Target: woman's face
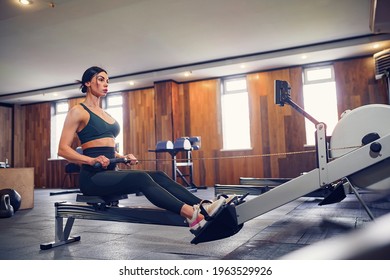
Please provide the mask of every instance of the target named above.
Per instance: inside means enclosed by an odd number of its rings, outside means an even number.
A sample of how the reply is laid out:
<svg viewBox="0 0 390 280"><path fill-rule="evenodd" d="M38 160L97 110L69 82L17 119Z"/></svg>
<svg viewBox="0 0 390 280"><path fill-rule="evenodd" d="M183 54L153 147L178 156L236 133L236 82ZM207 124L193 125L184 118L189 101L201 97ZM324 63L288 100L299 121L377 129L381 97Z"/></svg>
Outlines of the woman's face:
<svg viewBox="0 0 390 280"><path fill-rule="evenodd" d="M108 86L109 80L108 76L106 72L101 72L93 76L93 77L89 83L88 81L85 85L88 87L88 91L92 93L94 95L99 97L103 96L107 96L106 95L108 91Z"/></svg>

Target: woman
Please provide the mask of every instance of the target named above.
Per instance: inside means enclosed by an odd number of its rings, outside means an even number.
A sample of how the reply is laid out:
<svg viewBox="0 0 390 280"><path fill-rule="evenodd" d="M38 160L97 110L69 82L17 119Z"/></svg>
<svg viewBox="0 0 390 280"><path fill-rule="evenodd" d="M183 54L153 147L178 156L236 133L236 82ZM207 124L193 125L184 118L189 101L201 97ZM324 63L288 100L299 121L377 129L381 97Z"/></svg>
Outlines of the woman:
<svg viewBox="0 0 390 280"><path fill-rule="evenodd" d="M128 194L142 192L148 200L156 206L176 213L187 219L191 231L199 230L206 222L201 210L203 208L209 216L213 216L216 212L226 201L222 198L214 202L204 201L194 195L185 188L168 177L164 172L156 171L150 171L128 170L116 171L116 164L110 163L109 158L126 158L130 160L127 164L132 165L138 163L136 158L132 153L125 156L115 153L115 137L119 134L120 127L116 121L100 107L102 97L107 96L109 79L107 72L102 68L94 66L86 70L83 74L80 87L82 92L87 94L85 100L81 103L71 108L66 117L59 145L58 155L70 161L81 165L80 180L80 190L87 195L109 195ZM75 132L80 140L83 153L79 153L71 147ZM96 164L100 164L102 168L94 168Z"/></svg>

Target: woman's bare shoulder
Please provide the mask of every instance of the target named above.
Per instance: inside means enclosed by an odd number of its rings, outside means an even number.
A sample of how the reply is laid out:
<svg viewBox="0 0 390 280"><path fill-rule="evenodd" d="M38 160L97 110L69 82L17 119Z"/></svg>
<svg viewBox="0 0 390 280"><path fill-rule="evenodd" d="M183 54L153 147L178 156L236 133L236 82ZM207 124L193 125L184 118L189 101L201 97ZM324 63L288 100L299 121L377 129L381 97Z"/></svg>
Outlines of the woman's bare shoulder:
<svg viewBox="0 0 390 280"><path fill-rule="evenodd" d="M68 115L72 117L73 118L80 119L84 118L87 114L87 113L83 107L79 104L78 104L69 109Z"/></svg>

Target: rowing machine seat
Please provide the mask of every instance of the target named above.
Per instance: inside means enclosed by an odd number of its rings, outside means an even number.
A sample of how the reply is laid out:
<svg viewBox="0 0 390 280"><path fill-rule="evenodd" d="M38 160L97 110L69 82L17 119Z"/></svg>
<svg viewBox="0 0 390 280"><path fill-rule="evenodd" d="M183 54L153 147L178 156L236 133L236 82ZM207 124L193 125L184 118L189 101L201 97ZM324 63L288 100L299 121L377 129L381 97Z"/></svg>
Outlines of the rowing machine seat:
<svg viewBox="0 0 390 280"><path fill-rule="evenodd" d="M98 196L90 196L81 194L77 194L76 201L78 202L82 202L94 205L116 206L119 204L119 200L126 199L128 198L128 195L118 195Z"/></svg>

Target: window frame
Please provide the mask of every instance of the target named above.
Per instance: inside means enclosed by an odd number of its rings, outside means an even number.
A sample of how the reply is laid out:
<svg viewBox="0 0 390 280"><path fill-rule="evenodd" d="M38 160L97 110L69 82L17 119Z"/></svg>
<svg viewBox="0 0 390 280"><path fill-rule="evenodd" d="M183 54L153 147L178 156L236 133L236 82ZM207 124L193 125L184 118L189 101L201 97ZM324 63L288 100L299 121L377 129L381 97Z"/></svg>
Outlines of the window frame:
<svg viewBox="0 0 390 280"><path fill-rule="evenodd" d="M303 84L305 85L330 82L335 82L335 77L333 64L325 64L327 65L317 66L309 66L304 68L303 71ZM330 68L331 72L331 76L330 78L326 78L314 80L309 80L308 76L308 72L312 71L321 70L319 69L324 69L326 68Z"/></svg>

